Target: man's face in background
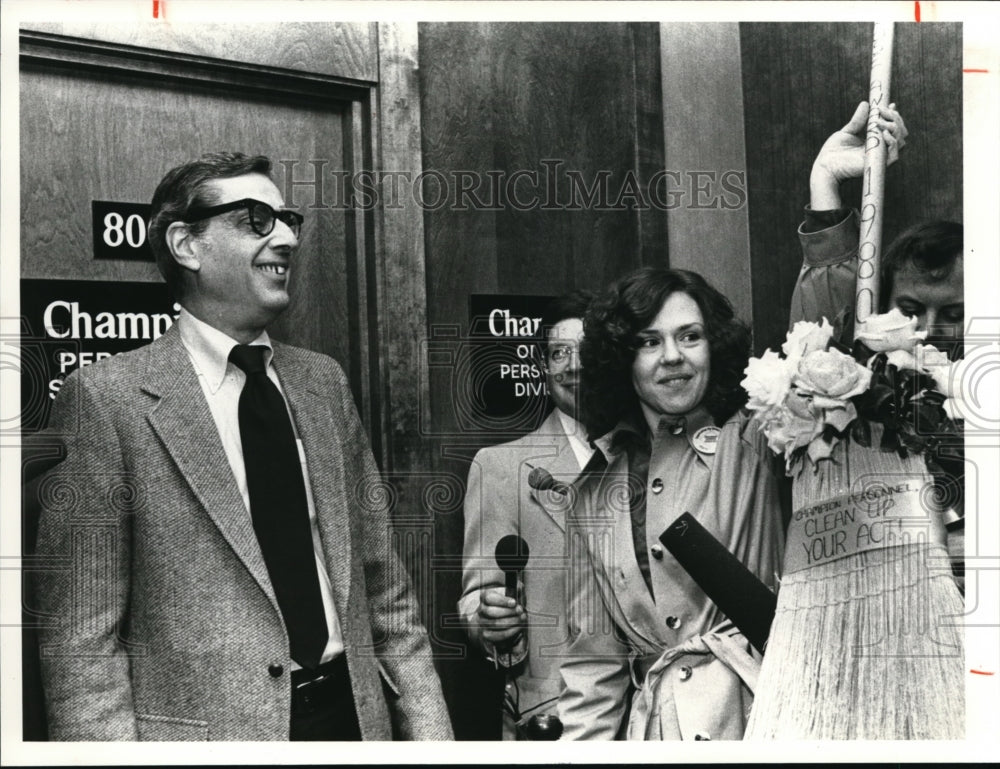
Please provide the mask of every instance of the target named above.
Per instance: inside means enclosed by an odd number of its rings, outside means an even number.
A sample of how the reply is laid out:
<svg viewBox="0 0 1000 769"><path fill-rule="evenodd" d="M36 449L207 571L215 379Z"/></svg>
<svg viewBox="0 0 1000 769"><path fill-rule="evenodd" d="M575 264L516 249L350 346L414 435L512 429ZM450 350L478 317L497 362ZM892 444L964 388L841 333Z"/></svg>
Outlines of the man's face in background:
<svg viewBox="0 0 1000 769"><path fill-rule="evenodd" d="M579 318L566 318L553 325L548 332L545 350L545 370L548 392L555 406L568 415L576 418L578 413L580 369L579 345L583 338L583 321Z"/></svg>
<svg viewBox="0 0 1000 769"><path fill-rule="evenodd" d="M889 301L890 307L898 308L903 314L918 319L917 330L928 330L927 344L936 343L943 349L957 345L959 355L964 331L964 282L963 259L959 258L955 260L949 273L939 279L918 269L910 262L905 263L894 275Z"/></svg>

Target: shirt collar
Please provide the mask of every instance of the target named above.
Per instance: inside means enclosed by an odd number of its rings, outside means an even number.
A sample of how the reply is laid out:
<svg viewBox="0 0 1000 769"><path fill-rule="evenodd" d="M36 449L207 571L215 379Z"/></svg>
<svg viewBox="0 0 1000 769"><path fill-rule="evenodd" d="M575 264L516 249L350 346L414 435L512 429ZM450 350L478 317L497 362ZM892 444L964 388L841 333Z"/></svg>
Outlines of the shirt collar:
<svg viewBox="0 0 1000 769"><path fill-rule="evenodd" d="M223 383L229 365L229 353L238 342L212 326L197 318L183 307L181 307L177 323L182 342L187 350L198 373L204 377L212 394L216 393ZM265 368L270 367L273 357L273 349L267 331L263 332L249 344L267 347L265 355Z"/></svg>
<svg viewBox="0 0 1000 769"><path fill-rule="evenodd" d="M569 439L575 439L586 445L586 430L581 423L571 416L556 408L559 420L563 430Z"/></svg>
<svg viewBox="0 0 1000 769"><path fill-rule="evenodd" d="M641 442L651 447L652 437L649 433L648 426L642 414L638 411L623 417L612 431L594 442L606 454L619 452L633 442ZM703 407L699 407L683 416L663 415L657 426L657 436L662 437L665 433L678 436L683 435L694 449L693 436L701 429L715 424L711 414Z"/></svg>
<svg viewBox="0 0 1000 769"><path fill-rule="evenodd" d="M648 429L642 416L638 411L624 415L616 426L608 433L593 442L606 455L615 454L627 448L632 443L649 443Z"/></svg>
<svg viewBox="0 0 1000 769"><path fill-rule="evenodd" d="M594 453L594 449L587 439L587 431L583 424L573 417L556 408L562 429L566 436L571 450L579 466L583 468Z"/></svg>

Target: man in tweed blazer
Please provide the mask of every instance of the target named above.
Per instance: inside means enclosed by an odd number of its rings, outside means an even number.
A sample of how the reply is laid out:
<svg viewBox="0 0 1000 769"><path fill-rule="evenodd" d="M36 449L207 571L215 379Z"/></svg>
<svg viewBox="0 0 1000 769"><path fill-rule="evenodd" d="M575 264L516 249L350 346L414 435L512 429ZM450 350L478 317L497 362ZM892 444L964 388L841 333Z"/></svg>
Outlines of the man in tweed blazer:
<svg viewBox="0 0 1000 769"><path fill-rule="evenodd" d="M465 525L463 592L458 606L471 639L489 658L508 669L502 732L504 740L528 736L526 721L535 714L553 714L561 686L559 667L568 642L566 615L568 609L565 520L568 497L557 490L534 489L527 481L533 467L547 471L557 483L572 484L592 454L583 425L576 420L580 369L578 345L583 335L582 318L593 295L579 290L554 300L543 314L538 343L545 366L547 390L555 407L538 430L511 442L478 451L470 468L464 507ZM529 561L522 576L524 605L505 597L505 579L494 558L497 541L509 534L520 535L529 546Z"/></svg>
<svg viewBox="0 0 1000 769"><path fill-rule="evenodd" d="M50 620L40 639L43 680L51 738L62 740L450 739L451 728L410 581L390 543L388 510L370 490L379 476L342 369L329 357L270 341L264 329L288 304L287 283L301 218L287 210L271 179L268 158L228 154L207 155L167 173L153 199L149 236L160 268L183 308L177 323L151 345L82 369L68 379L55 404L49 432L64 443L66 458L44 479L38 553L52 566L38 578L37 601ZM230 348L249 343L270 347L268 376L285 398L298 445L328 637L318 667L301 666L291 657L289 634L250 514L236 405L247 376L226 358Z"/></svg>

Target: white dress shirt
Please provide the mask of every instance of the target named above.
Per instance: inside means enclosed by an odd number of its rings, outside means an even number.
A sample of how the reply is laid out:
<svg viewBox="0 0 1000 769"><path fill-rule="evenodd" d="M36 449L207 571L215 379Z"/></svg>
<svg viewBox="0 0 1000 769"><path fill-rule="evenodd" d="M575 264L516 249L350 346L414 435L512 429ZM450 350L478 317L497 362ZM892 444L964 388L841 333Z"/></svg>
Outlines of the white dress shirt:
<svg viewBox="0 0 1000 769"><path fill-rule="evenodd" d="M246 377L245 373L228 359L232 348L239 343L227 335L195 317L182 307L177 322L181 340L188 353L209 406L237 485L249 516L250 504L238 417L238 403ZM334 602L333 589L326 567L318 526L305 453L290 411L289 415L295 435L305 487L314 552L329 637L320 661L327 662L344 651L343 638ZM266 330L250 344L266 347L265 360L266 374L284 396L276 371L271 364L273 353Z"/></svg>
<svg viewBox="0 0 1000 769"><path fill-rule="evenodd" d="M559 416L560 422L578 462L581 470L585 467L595 451L586 440L586 428L574 418L557 408L556 410Z"/></svg>

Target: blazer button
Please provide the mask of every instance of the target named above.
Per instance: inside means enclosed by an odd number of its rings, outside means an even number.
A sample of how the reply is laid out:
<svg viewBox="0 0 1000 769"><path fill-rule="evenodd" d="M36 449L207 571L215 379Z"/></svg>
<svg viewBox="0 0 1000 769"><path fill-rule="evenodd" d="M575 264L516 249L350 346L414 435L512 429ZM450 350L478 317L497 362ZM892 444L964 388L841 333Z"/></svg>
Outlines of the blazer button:
<svg viewBox="0 0 1000 769"><path fill-rule="evenodd" d="M682 622L678 617L671 615L666 618L666 623L669 628L676 630L681 626Z"/></svg>
<svg viewBox="0 0 1000 769"><path fill-rule="evenodd" d="M651 489L653 493L658 494L663 490L664 486L663 481L659 478L655 478L651 484Z"/></svg>
<svg viewBox="0 0 1000 769"><path fill-rule="evenodd" d="M268 666L268 672L272 678L278 678L282 675L284 670L281 664L274 663Z"/></svg>
<svg viewBox="0 0 1000 769"><path fill-rule="evenodd" d="M691 678L692 674L692 670L689 666L684 666L680 668L678 675L681 681L686 681Z"/></svg>
<svg viewBox="0 0 1000 769"><path fill-rule="evenodd" d="M663 550L662 546L658 545L653 545L650 549L652 555L654 559L658 560L662 560L663 556Z"/></svg>

